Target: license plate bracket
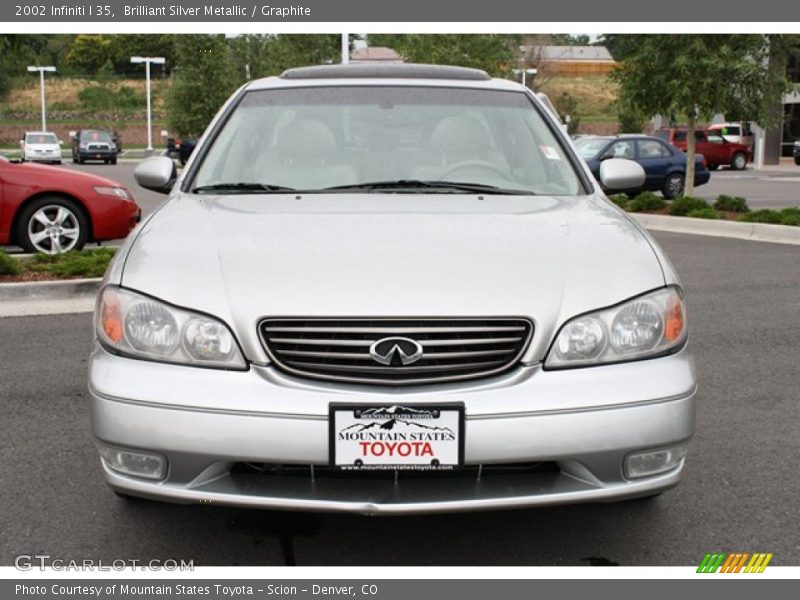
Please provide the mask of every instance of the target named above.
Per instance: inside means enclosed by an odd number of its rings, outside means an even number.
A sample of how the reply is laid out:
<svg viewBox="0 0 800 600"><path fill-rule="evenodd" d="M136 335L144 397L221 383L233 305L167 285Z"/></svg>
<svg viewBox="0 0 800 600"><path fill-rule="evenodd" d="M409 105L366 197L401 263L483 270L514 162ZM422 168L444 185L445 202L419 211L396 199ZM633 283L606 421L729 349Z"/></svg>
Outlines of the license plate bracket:
<svg viewBox="0 0 800 600"><path fill-rule="evenodd" d="M464 463L464 403L406 404L354 404L332 403L329 408L329 447L330 465L334 470L347 471L413 470L418 471L447 471L461 468Z"/></svg>

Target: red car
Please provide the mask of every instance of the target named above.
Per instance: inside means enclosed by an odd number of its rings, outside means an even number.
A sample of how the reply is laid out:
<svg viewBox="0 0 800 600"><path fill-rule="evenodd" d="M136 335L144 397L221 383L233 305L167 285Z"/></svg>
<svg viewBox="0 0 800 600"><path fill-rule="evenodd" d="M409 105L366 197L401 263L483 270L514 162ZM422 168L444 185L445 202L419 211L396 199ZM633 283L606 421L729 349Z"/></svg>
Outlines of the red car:
<svg viewBox="0 0 800 600"><path fill-rule="evenodd" d="M140 219L141 211L128 190L118 182L90 174L63 168L27 163L12 162L2 158L0 162L0 245L17 245L29 252L41 252L52 254L80 249L87 243L126 237Z"/></svg>
<svg viewBox="0 0 800 600"><path fill-rule="evenodd" d="M733 170L743 170L752 158L752 154L747 145L728 141L715 131L695 130L696 142L696 152L703 155L706 160L710 170L714 170L723 165L730 165ZM683 128L673 128L665 127L656 131L654 135L678 148L685 153L687 149L687 130Z"/></svg>

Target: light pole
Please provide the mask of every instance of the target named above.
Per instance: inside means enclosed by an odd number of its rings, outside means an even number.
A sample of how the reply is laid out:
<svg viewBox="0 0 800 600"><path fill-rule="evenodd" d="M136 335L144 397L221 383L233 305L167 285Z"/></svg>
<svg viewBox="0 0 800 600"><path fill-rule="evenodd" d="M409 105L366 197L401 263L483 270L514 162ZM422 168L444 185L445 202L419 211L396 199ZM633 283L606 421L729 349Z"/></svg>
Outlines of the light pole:
<svg viewBox="0 0 800 600"><path fill-rule="evenodd" d="M349 64L350 55L349 42L349 33L341 33L341 64Z"/></svg>
<svg viewBox="0 0 800 600"><path fill-rule="evenodd" d="M526 86L526 75L535 76L539 71L535 68L529 68L525 69L513 69L514 74L517 75L522 74L521 83L524 86Z"/></svg>
<svg viewBox="0 0 800 600"><path fill-rule="evenodd" d="M45 96L44 73L47 72L56 72L56 66L27 66L27 72L39 72L40 76L40 86L41 108L41 113L42 131L46 131L46 105Z"/></svg>
<svg viewBox="0 0 800 600"><path fill-rule="evenodd" d="M138 64L144 63L146 66L146 87L147 109L147 151L153 151L152 140L151 111L151 87L150 80L151 64L165 64L165 58L161 57L143 57L135 56L130 59L131 63Z"/></svg>

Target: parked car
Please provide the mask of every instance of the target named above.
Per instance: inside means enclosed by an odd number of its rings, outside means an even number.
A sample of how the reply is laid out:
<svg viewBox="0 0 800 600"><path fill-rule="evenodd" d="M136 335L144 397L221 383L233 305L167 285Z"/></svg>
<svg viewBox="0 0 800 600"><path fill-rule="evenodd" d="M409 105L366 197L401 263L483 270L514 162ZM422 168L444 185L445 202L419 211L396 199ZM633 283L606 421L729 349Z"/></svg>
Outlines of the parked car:
<svg viewBox="0 0 800 600"><path fill-rule="evenodd" d="M41 252L52 254L80 249L87 243L126 237L139 220L140 210L129 191L118 182L83 172L62 168L3 160L0 164L0 245L17 245L29 252Z"/></svg>
<svg viewBox="0 0 800 600"><path fill-rule="evenodd" d="M796 165L800 165L800 140L796 140L794 143L793 148L793 153L794 161Z"/></svg>
<svg viewBox="0 0 800 600"><path fill-rule="evenodd" d="M684 153L655 137L636 135L622 135L620 136L591 136L583 137L575 141L576 148L595 176L599 180L601 166L603 161L613 158L623 158L635 161L642 166L646 174L646 178L642 186L629 190L622 190L630 195L643 191L661 191L665 198L671 199L682 195L685 185L687 158ZM711 178L703 155L697 154L695 158L695 170L694 183L695 187L706 184Z"/></svg>
<svg viewBox="0 0 800 600"><path fill-rule="evenodd" d="M751 157L753 153L754 143L754 136L748 122L725 122L708 125L706 132L713 133L721 136L728 141L734 143L738 143L746 146Z"/></svg>
<svg viewBox="0 0 800 600"><path fill-rule="evenodd" d="M181 165L185 165L192 153L197 143L197 139L190 137L185 138L168 138L166 154L174 158L178 158Z"/></svg>
<svg viewBox="0 0 800 600"><path fill-rule="evenodd" d="M83 129L76 132L72 139L72 162L80 164L92 160L102 161L106 164L116 164L119 150L112 132L102 129Z"/></svg>
<svg viewBox="0 0 800 600"><path fill-rule="evenodd" d="M528 88L474 69L405 65L340 65L295 69L245 85L213 120L189 167L178 175L173 159L158 155L142 161L134 172L139 185L170 195L119 251L104 279L95 316L97 341L88 367L93 426L106 482L120 494L175 502L285 509L396 513L456 511L626 499L656 494L679 483L694 424L696 381L687 335L684 295L678 276L656 242L605 197L552 114ZM599 179L608 190L641 187L645 171L632 160L608 159L600 166Z"/></svg>
<svg viewBox="0 0 800 600"><path fill-rule="evenodd" d="M715 170L722 165L728 165L735 170L744 170L748 162L752 160L752 152L748 147L742 144L730 142L720 135L702 130L695 130L696 152L705 156L709 170ZM664 127L656 131L653 135L686 152L688 147L686 129Z"/></svg>
<svg viewBox="0 0 800 600"><path fill-rule="evenodd" d="M32 162L42 162L58 164L62 163L61 145L62 143L53 132L31 131L25 133L20 141L22 153L22 160Z"/></svg>

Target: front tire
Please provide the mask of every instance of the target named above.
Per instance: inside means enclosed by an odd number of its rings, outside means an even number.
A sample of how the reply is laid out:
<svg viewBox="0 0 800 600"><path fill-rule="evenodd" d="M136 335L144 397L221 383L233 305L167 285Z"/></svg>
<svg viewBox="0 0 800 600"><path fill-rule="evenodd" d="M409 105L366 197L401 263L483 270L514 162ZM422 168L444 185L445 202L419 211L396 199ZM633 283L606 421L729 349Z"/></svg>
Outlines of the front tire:
<svg viewBox="0 0 800 600"><path fill-rule="evenodd" d="M736 152L732 158L731 164L732 170L745 170L747 163L747 156L741 152Z"/></svg>
<svg viewBox="0 0 800 600"><path fill-rule="evenodd" d="M796 165L800 166L800 156L795 156L794 159L795 166Z"/></svg>
<svg viewBox="0 0 800 600"><path fill-rule="evenodd" d="M674 173L667 176L662 193L665 198L671 200L683 195L684 185L684 175L680 173Z"/></svg>
<svg viewBox="0 0 800 600"><path fill-rule="evenodd" d="M44 196L29 203L22 209L17 224L16 241L25 251L33 253L58 254L72 250L80 250L88 240L89 230L89 222L82 209L75 201L57 196Z"/></svg>

